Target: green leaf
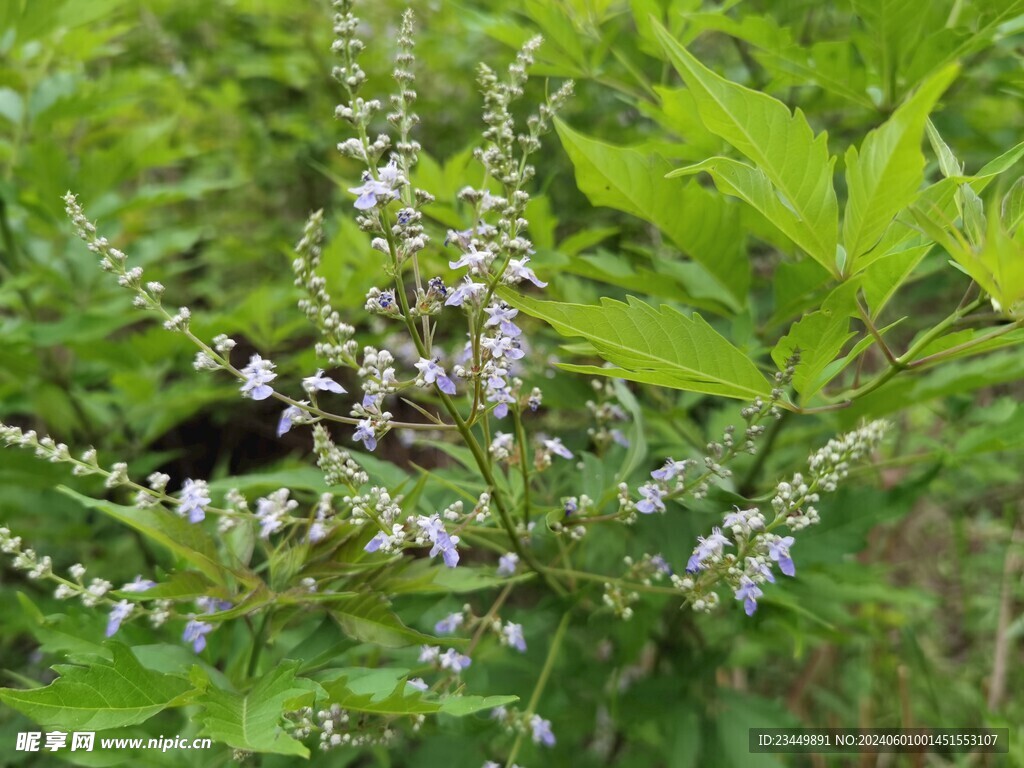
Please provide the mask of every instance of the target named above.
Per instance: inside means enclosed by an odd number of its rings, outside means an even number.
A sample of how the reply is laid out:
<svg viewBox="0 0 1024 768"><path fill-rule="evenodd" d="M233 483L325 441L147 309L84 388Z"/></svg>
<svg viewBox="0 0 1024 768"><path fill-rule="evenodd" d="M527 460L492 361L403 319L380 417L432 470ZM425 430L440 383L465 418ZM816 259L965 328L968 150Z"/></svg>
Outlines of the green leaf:
<svg viewBox="0 0 1024 768"><path fill-rule="evenodd" d="M825 300L820 310L805 316L791 327L788 333L777 344L770 355L781 370L795 350L800 349L800 359L793 376L793 386L806 402L828 382L820 378L827 365L832 362L853 335L849 329L850 317L856 313L855 296L859 286L852 281L841 285Z"/></svg>
<svg viewBox="0 0 1024 768"><path fill-rule="evenodd" d="M513 577L498 576L494 567L483 568L468 566L462 566L453 569L437 565L426 560L407 561L407 567L401 568L396 564L391 570L398 571L380 586L388 595L411 594L464 594L483 590L500 588L512 583L518 583L532 579L534 574L526 573Z"/></svg>
<svg viewBox="0 0 1024 768"><path fill-rule="evenodd" d="M692 92L701 118L708 129L750 159L768 180L799 222L801 233L797 243L828 270L834 273L838 239L838 205L832 182L833 158L828 154L827 137L824 133L815 136L802 112L791 113L783 103L764 93L752 90L724 79L705 67L673 38L665 28L656 24L655 31L671 61Z"/></svg>
<svg viewBox="0 0 1024 768"><path fill-rule="evenodd" d="M749 286L749 269L738 227L738 212L698 185L681 185L665 178L672 165L656 155L646 155L633 149L613 146L590 138L573 130L562 121L556 120L555 125L564 147L574 166L577 184L593 205L605 206L631 214L655 225L669 237L678 248L705 267L734 299L742 300Z"/></svg>
<svg viewBox="0 0 1024 768"><path fill-rule="evenodd" d="M921 144L927 118L938 99L957 75L958 68L952 64L928 79L911 98L901 105L885 124L869 133L862 144L860 152L851 145L846 154L848 197L843 225L844 243L848 257L847 271L851 270L858 257L868 252L877 244L896 215L913 201L922 182L925 162Z"/></svg>
<svg viewBox="0 0 1024 768"><path fill-rule="evenodd" d="M186 599L210 595L213 588L209 580L199 573L194 571L178 571L158 583L153 587L141 593L124 591L116 591L117 597L137 600L142 599L148 600L155 599Z"/></svg>
<svg viewBox="0 0 1024 768"><path fill-rule="evenodd" d="M1001 214L1004 226L1011 234L1015 232L1024 219L1024 177L1020 177L1013 185L1003 198L1001 204Z"/></svg>
<svg viewBox="0 0 1024 768"><path fill-rule="evenodd" d="M764 172L738 160L725 157L712 157L700 163L675 170L669 174L669 178L703 172L709 173L721 193L743 200L752 207L800 248L809 254L817 247L816 240L796 211L781 198ZM828 269L834 269L834 261L830 264L822 264Z"/></svg>
<svg viewBox="0 0 1024 768"><path fill-rule="evenodd" d="M897 226L892 226L875 249L858 260L854 272L864 270L875 261L929 241L920 232L920 212L927 212L928 217L940 223L940 229L947 229L953 226L959 207L958 195L964 183L969 184L974 193L981 194L994 179L1014 166L1024 155L1024 142L1021 142L984 165L976 174L964 177L954 177L944 178L920 191L910 209L897 218ZM943 236L933 234L933 239L943 243Z"/></svg>
<svg viewBox="0 0 1024 768"><path fill-rule="evenodd" d="M519 699L515 696L448 696L440 700L432 699L406 682L403 670L346 670L346 674L322 686L327 691L329 704L338 704L342 709L384 715L419 715L443 713L459 717L513 703ZM397 682L393 679L396 672L403 675Z"/></svg>
<svg viewBox="0 0 1024 768"><path fill-rule="evenodd" d="M618 377L690 391L741 399L770 396L771 385L751 360L731 344L696 313L690 318L667 306L656 309L630 296L627 304L603 298L600 306L539 301L503 288L501 295L507 301L529 315L545 320L564 336L582 337L591 342L601 357L619 367L606 369L587 366L561 366L567 369L598 375Z"/></svg>
<svg viewBox="0 0 1024 768"><path fill-rule="evenodd" d="M867 41L872 45L864 53L871 65L878 68L880 81L890 88L894 88L904 64L914 54L915 46L923 45L924 22L928 14L928 8L915 0L853 0L854 11L863 21L868 31Z"/></svg>
<svg viewBox="0 0 1024 768"><path fill-rule="evenodd" d="M29 690L0 689L0 700L42 725L59 727L65 730L83 730L98 731L139 724L168 707L180 706L188 701L192 686L183 678L144 669L128 647L111 641L107 646L112 652L112 659L94 658L86 665L61 665L53 667L61 676L47 687Z"/></svg>
<svg viewBox="0 0 1024 768"><path fill-rule="evenodd" d="M925 123L926 134L938 160L939 167L944 177L958 177L964 174L965 167L957 158L951 149L941 137L931 120L927 119Z"/></svg>
<svg viewBox="0 0 1024 768"><path fill-rule="evenodd" d="M283 712L311 704L318 686L313 681L295 677L299 662L287 661L278 665L260 680L244 695L209 686L194 702L204 707L198 719L204 724L202 734L233 748L254 752L271 753L309 757L309 749L285 732L281 724Z"/></svg>
<svg viewBox="0 0 1024 768"><path fill-rule="evenodd" d="M877 318L896 292L907 280L915 269L934 246L930 243L897 252L876 260L861 273L861 284L873 319Z"/></svg>
<svg viewBox="0 0 1024 768"><path fill-rule="evenodd" d="M329 609L346 634L361 641L387 647L401 647L421 643L431 643L436 639L407 627L389 607L384 598L376 594L368 593L342 600Z"/></svg>
<svg viewBox="0 0 1024 768"><path fill-rule="evenodd" d="M211 536L202 525L195 525L159 507L146 509L123 506L85 496L64 486L58 486L60 491L77 500L85 506L97 510L138 531L151 540L192 564L218 584L225 584L229 570L218 562L216 548Z"/></svg>
<svg viewBox="0 0 1024 768"><path fill-rule="evenodd" d="M912 211L922 228L944 247L962 271L974 279L992 298L997 305L997 311L1017 312L1024 301L1024 245L1018 242L1007 232L998 216L989 217L983 241L975 246L967 242L959 232L943 218L941 211L920 209L915 206Z"/></svg>

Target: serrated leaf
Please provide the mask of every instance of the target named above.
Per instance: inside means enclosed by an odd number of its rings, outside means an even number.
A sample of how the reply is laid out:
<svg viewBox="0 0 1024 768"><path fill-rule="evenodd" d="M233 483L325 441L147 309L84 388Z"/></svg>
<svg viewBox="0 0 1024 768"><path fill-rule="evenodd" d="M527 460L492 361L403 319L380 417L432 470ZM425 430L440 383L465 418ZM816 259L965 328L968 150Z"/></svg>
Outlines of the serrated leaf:
<svg viewBox="0 0 1024 768"><path fill-rule="evenodd" d="M421 715L442 713L459 717L513 703L519 699L515 696L448 696L440 700L428 698L424 693L409 685L403 676L395 682L394 677L388 674L372 674L383 672L405 672L397 670L365 670L370 673L352 678L360 670L351 670L337 679L323 684L328 696L328 703L338 705L345 710L385 715Z"/></svg>
<svg viewBox="0 0 1024 768"><path fill-rule="evenodd" d="M716 331L696 313L689 317L667 306L656 309L630 296L627 304L605 298L600 305L583 305L541 301L502 289L501 296L523 312L546 321L563 336L583 337L593 345L600 356L619 368L575 367L591 374L625 378L684 390L747 400L770 396L771 385L751 360Z"/></svg>
<svg viewBox="0 0 1024 768"><path fill-rule="evenodd" d="M940 229L952 226L958 210L957 193L963 184L969 184L974 193L981 194L994 179L1014 166L1024 155L1024 142L1021 142L987 163L976 173L970 176L944 178L920 191L911 207L897 218L898 226L892 226L873 250L859 259L853 271L862 271L877 260L927 242L920 232L919 214L923 211L936 221L941 221ZM932 238L942 242L942 236Z"/></svg>
<svg viewBox="0 0 1024 768"><path fill-rule="evenodd" d="M767 178L799 221L802 232L798 244L827 269L834 274L838 239L838 205L832 182L833 159L829 156L826 134L815 135L800 109L793 113L781 102L766 94L746 88L721 77L705 67L660 25L655 23L654 29L669 58L693 94L701 118L707 128L747 157Z"/></svg>
<svg viewBox="0 0 1024 768"><path fill-rule="evenodd" d="M244 695L210 686L194 702L204 708L198 718L203 725L202 733L217 742L242 750L309 757L309 750L282 728L283 712L311 704L318 686L313 681L295 677L299 662L287 661L278 665L263 677Z"/></svg>
<svg viewBox="0 0 1024 768"><path fill-rule="evenodd" d="M921 144L927 118L938 99L957 75L958 68L952 64L925 81L915 94L896 110L885 124L869 133L858 150L851 146L846 154L848 197L843 225L844 243L848 256L848 271L852 269L856 260L876 245L897 214L913 201L922 182L925 162Z"/></svg>
<svg viewBox="0 0 1024 768"><path fill-rule="evenodd" d="M133 592L118 590L116 593L119 597L138 600L163 599L184 599L210 595L213 588L210 581L201 574L195 571L177 571L145 592Z"/></svg>
<svg viewBox="0 0 1024 768"><path fill-rule="evenodd" d="M0 700L42 725L59 727L65 730L82 730L99 731L142 723L162 710L185 703L192 688L188 681L180 677L163 674L145 669L126 646L111 641L105 645L111 650L111 659L96 657L84 665L61 665L54 667L61 676L47 687L29 690L0 689Z"/></svg>
<svg viewBox="0 0 1024 768"><path fill-rule="evenodd" d="M512 583L520 583L532 579L534 574L526 573L513 577L497 576L495 567L485 568L462 566L452 569L437 565L425 560L408 561L407 567L391 569L397 572L390 576L380 587L390 595L409 594L464 594L483 590L500 588Z"/></svg>
<svg viewBox="0 0 1024 768"><path fill-rule="evenodd" d="M737 212L718 198L697 185L682 185L665 178L672 165L656 155L646 155L634 149L610 145L579 133L557 119L555 125L562 143L574 166L577 184L593 205L604 206L628 213L655 225L671 239L677 247L704 267L733 300L732 310L738 309L737 299L742 301L749 286L749 268L739 232Z"/></svg>
<svg viewBox="0 0 1024 768"><path fill-rule="evenodd" d="M85 506L97 510L138 531L145 536L193 565L218 584L225 584L229 570L218 562L216 548L212 538L203 526L193 524L159 507L146 509L123 506L85 496L65 486L58 486L60 491L77 500Z"/></svg>
<svg viewBox="0 0 1024 768"><path fill-rule="evenodd" d="M700 163L675 170L669 174L669 178L706 172L710 175L719 191L742 200L752 207L800 248L810 254L817 246L817 238L813 236L795 210L779 196L768 177L763 171L737 160L725 157L712 157ZM835 265L823 264L830 269Z"/></svg>
<svg viewBox="0 0 1024 768"><path fill-rule="evenodd" d="M853 335L849 330L850 318L856 311L855 296L859 285L847 282L837 287L823 303L821 309L801 318L777 344L770 355L781 370L787 359L799 348L800 356L793 378L793 386L806 402L827 383L821 376L828 364L832 362Z"/></svg>
<svg viewBox="0 0 1024 768"><path fill-rule="evenodd" d="M383 597L372 592L341 600L330 608L330 612L339 623L346 634L361 641L387 647L401 647L421 643L433 643L435 638L407 627L395 613L391 610Z"/></svg>

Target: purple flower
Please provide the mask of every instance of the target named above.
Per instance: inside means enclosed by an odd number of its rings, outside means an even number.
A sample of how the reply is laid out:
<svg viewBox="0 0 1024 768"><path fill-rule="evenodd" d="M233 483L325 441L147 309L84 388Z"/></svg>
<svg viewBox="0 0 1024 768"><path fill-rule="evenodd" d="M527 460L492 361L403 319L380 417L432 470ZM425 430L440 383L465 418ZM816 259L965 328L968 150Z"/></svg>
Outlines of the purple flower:
<svg viewBox="0 0 1024 768"><path fill-rule="evenodd" d="M770 566L767 564L748 557L746 560L747 566L746 570L748 575L754 578L759 576L770 583L774 583L775 579Z"/></svg>
<svg viewBox="0 0 1024 768"><path fill-rule="evenodd" d="M126 600L122 600L113 606L108 618L108 622L105 634L106 637L112 637L119 629L122 622L131 615L134 609L134 605Z"/></svg>
<svg viewBox="0 0 1024 768"><path fill-rule="evenodd" d="M763 595L762 591L753 580L746 576L741 576L740 584L735 593L735 599L744 601L745 612L749 616L753 615L757 608L757 599Z"/></svg>
<svg viewBox="0 0 1024 768"><path fill-rule="evenodd" d="M497 404L493 410L493 415L497 418L502 419L507 416L510 404L514 404L516 400L507 389L503 389L490 392L487 397L488 402L496 402Z"/></svg>
<svg viewBox="0 0 1024 768"><path fill-rule="evenodd" d="M666 508L662 499L667 492L653 483L647 483L638 489L644 499L636 503L635 507L640 512L644 514L650 514L656 511L664 512Z"/></svg>
<svg viewBox="0 0 1024 768"><path fill-rule="evenodd" d="M530 718L530 725L532 732L532 738L535 743L551 747L555 745L556 740L551 729L551 722L535 714Z"/></svg>
<svg viewBox="0 0 1024 768"><path fill-rule="evenodd" d="M330 378L323 376L324 370L319 368L314 376L304 378L302 385L306 392L311 395L317 391L328 391L334 393L341 394L347 391L339 384Z"/></svg>
<svg viewBox="0 0 1024 768"><path fill-rule="evenodd" d="M778 562L781 571L784 574L791 577L795 575L795 566L789 554L789 548L794 542L794 538L791 536L777 538L769 544L769 556L773 561Z"/></svg>
<svg viewBox="0 0 1024 768"><path fill-rule="evenodd" d="M698 537L698 545L688 562L686 570L691 573L701 569L704 561L713 556L721 556L724 546L732 546L731 542L721 533L721 528L713 528L711 537Z"/></svg>
<svg viewBox="0 0 1024 768"><path fill-rule="evenodd" d="M669 564L661 554L657 554L651 557L651 563L656 569L659 572L666 575L670 575L674 572Z"/></svg>
<svg viewBox="0 0 1024 768"><path fill-rule="evenodd" d="M367 210L372 208L378 203L378 197L380 197L386 202L391 198L391 188L385 183L372 179L367 180L361 185L357 187L351 188L348 191L358 196L353 206L358 210Z"/></svg>
<svg viewBox="0 0 1024 768"><path fill-rule="evenodd" d="M232 604L228 601L212 597L201 597L196 600L196 604L199 609L207 613L212 613L226 610L232 607Z"/></svg>
<svg viewBox="0 0 1024 768"><path fill-rule="evenodd" d="M543 444L547 450L556 455L566 459L572 459L573 455L571 451L563 445L560 438L544 439Z"/></svg>
<svg viewBox="0 0 1024 768"><path fill-rule="evenodd" d="M518 342L514 339L507 336L499 336L494 338L485 338L481 339L481 345L489 351L494 359L506 358L510 360L517 360L524 357L525 353L519 346Z"/></svg>
<svg viewBox="0 0 1024 768"><path fill-rule="evenodd" d="M382 545L386 542L389 537L384 532L380 532L370 539L364 547L364 551L372 553L378 551Z"/></svg>
<svg viewBox="0 0 1024 768"><path fill-rule="evenodd" d="M471 301L477 298L481 293L485 291L487 286L485 284L475 282L467 278L466 281L457 286L450 294L445 302L445 306L462 306L465 301Z"/></svg>
<svg viewBox="0 0 1024 768"><path fill-rule="evenodd" d="M428 294L432 295L439 298L445 298L448 294L448 289L441 277L433 277L428 282Z"/></svg>
<svg viewBox="0 0 1024 768"><path fill-rule="evenodd" d="M156 582L148 579L143 579L141 575L137 575L133 581L125 584L120 591L137 593L146 591L156 586Z"/></svg>
<svg viewBox="0 0 1024 768"><path fill-rule="evenodd" d="M565 517L568 517L578 512L579 508L578 504L578 500L575 496L564 500L563 508Z"/></svg>
<svg viewBox="0 0 1024 768"><path fill-rule="evenodd" d="M358 195L354 205L357 210L369 210L381 202L386 203L396 196L393 190L405 183L405 179L401 175L396 164L393 160L387 166L378 169L378 180L373 179L369 172L364 173L362 185L354 188L350 188L349 192Z"/></svg>
<svg viewBox="0 0 1024 768"><path fill-rule="evenodd" d="M437 662L440 656L440 648L437 646L422 645L418 660L421 663L433 664Z"/></svg>
<svg viewBox="0 0 1024 768"><path fill-rule="evenodd" d="M207 644L206 636L214 629L214 625L195 619L191 619L186 626L183 635L183 642L191 642L195 653L201 653L205 648Z"/></svg>
<svg viewBox="0 0 1024 768"><path fill-rule="evenodd" d="M446 566L450 568L455 568L459 561L460 557L456 547L458 537L450 537L445 531L439 532L432 548L429 554L431 558L435 557L438 553L441 553Z"/></svg>
<svg viewBox="0 0 1024 768"><path fill-rule="evenodd" d="M267 384L278 376L273 371L275 364L268 360L264 360L258 353L251 356L249 364L240 371L247 378L240 389L243 395L258 401L264 400L270 397L275 391Z"/></svg>
<svg viewBox="0 0 1024 768"><path fill-rule="evenodd" d="M675 461L669 457L661 469L652 472L651 477L656 480L667 482L685 471L688 465L688 461Z"/></svg>
<svg viewBox="0 0 1024 768"><path fill-rule="evenodd" d="M426 683L422 678L411 678L406 681L408 685L412 687L418 691L426 691L429 687Z"/></svg>
<svg viewBox="0 0 1024 768"><path fill-rule="evenodd" d="M353 439L358 442L363 442L367 450L371 451L375 450L377 443L377 439L375 434L374 427L370 419L365 419L358 422L356 431L353 436Z"/></svg>
<svg viewBox="0 0 1024 768"><path fill-rule="evenodd" d="M446 635L453 634L463 624L464 615L460 612L450 614L435 624L435 634L442 635Z"/></svg>
<svg viewBox="0 0 1024 768"><path fill-rule="evenodd" d="M472 661L468 656L459 653L454 649L448 649L445 653L440 655L438 659L441 668L450 670L456 674L459 674L471 665Z"/></svg>
<svg viewBox="0 0 1024 768"><path fill-rule="evenodd" d="M206 481L187 479L183 485L177 513L181 516L187 516L190 522L194 524L205 519L205 509L211 502Z"/></svg>
<svg viewBox="0 0 1024 768"><path fill-rule="evenodd" d="M504 274L506 278L509 282L519 282L523 280L528 281L540 288L545 288L548 284L539 280L531 268L525 266L530 260L529 256L525 256L521 259L511 259Z"/></svg>
<svg viewBox="0 0 1024 768"><path fill-rule="evenodd" d="M456 395L456 387L454 383L446 374L444 368L439 365L436 360L429 360L425 358L421 358L414 366L419 370L424 383L428 384L435 384L440 391L449 395Z"/></svg>
<svg viewBox="0 0 1024 768"><path fill-rule="evenodd" d="M511 321L518 315L518 309L508 307L506 304L487 306L484 311L488 314L489 318L484 325L490 327L499 326L500 332L504 335L510 337L515 337L521 335L521 329Z"/></svg>
<svg viewBox="0 0 1024 768"><path fill-rule="evenodd" d="M505 624L502 630L502 635L505 643L522 653L526 653L527 647L523 631L522 625L510 622Z"/></svg>
<svg viewBox="0 0 1024 768"><path fill-rule="evenodd" d="M611 429L610 434L613 441L624 448L629 448L630 444L629 438L619 429Z"/></svg>
<svg viewBox="0 0 1024 768"><path fill-rule="evenodd" d="M457 269L463 267L469 267L471 273L478 271L486 267L488 260L492 258L492 254L488 251L476 251L475 247L471 244L468 252L464 252L458 260L449 262L450 269Z"/></svg>
<svg viewBox="0 0 1024 768"><path fill-rule="evenodd" d="M303 411L298 406L292 405L284 409L280 418L277 430L277 436L281 437L291 429L294 419L302 415Z"/></svg>
<svg viewBox="0 0 1024 768"><path fill-rule="evenodd" d="M499 558L499 563L496 575L504 577L512 576L516 571L519 560L519 555L513 552L509 552Z"/></svg>
<svg viewBox="0 0 1024 768"><path fill-rule="evenodd" d="M436 513L430 517L420 516L416 523L422 528L433 545L429 555L432 558L441 553L446 566L450 568L457 567L460 557L456 547L459 540L457 536L451 536L445 531L443 523Z"/></svg>

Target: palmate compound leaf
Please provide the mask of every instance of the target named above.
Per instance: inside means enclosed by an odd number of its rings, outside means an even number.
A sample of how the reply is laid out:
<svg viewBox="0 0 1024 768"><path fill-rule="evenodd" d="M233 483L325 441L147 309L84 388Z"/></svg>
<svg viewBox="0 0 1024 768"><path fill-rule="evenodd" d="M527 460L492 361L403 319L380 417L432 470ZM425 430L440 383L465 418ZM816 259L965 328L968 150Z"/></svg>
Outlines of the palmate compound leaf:
<svg viewBox="0 0 1024 768"><path fill-rule="evenodd" d="M746 88L721 77L705 67L661 25L655 24L655 31L669 58L693 94L699 115L709 131L728 143L750 160L788 211L783 230L798 245L833 274L837 274L838 204L832 181L834 158L830 157L825 133L815 136L802 111L791 112L783 103L766 94ZM764 189L757 174L739 173L736 179L758 183L759 187L748 194L755 199L764 199Z"/></svg>
<svg viewBox="0 0 1024 768"><path fill-rule="evenodd" d="M605 368L594 366L564 364L559 366L569 371L626 379L684 390L745 400L770 396L772 385L761 373L753 362L695 313L689 317L667 306L654 308L633 297L628 297L628 304L604 298L600 305L581 305L535 300L502 288L501 297L525 313L544 320L563 336L582 337L591 343L600 356L617 367Z"/></svg>
<svg viewBox="0 0 1024 768"><path fill-rule="evenodd" d="M41 725L59 727L64 730L98 731L135 725L143 722L164 709L190 703L194 687L182 677L156 672L143 667L128 647L116 642L107 642L112 658L95 657L80 665L60 665L55 667L61 676L46 687L28 690L0 689L0 701L19 711Z"/></svg>
<svg viewBox="0 0 1024 768"><path fill-rule="evenodd" d="M203 725L203 735L236 749L309 757L309 750L303 744L286 733L282 725L283 713L311 704L318 688L315 682L294 676L301 663L294 661L287 661L278 665L263 677L245 694L225 690L212 686L206 676L198 667L194 668L194 677L207 688L194 701L203 708L198 718Z"/></svg>

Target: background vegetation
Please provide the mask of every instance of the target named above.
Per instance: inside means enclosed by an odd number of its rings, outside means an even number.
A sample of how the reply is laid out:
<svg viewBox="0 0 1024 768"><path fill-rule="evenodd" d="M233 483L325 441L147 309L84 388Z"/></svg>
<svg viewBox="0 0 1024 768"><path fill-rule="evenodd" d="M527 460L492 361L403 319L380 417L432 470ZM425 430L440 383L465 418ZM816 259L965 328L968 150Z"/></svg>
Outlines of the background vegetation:
<svg viewBox="0 0 1024 768"><path fill-rule="evenodd" d="M295 307L291 250L311 209L326 208L329 234L322 268L337 306L357 318L378 272L373 253L349 214L358 171L333 150L344 134L331 114L342 97L331 78L329 9L319 1L8 0L0 15L0 418L131 463L135 472L209 477L225 488L304 466L305 436L275 437L278 408L240 401L233 381L193 374L188 341L140 318L73 235L60 197L72 189L117 244L194 311L198 335L231 334L246 348L289 363L280 373L299 377L316 368L309 326ZM834 295L835 274L753 208L721 193L707 173L666 180L671 170L736 153L701 121L694 95L659 41L652 15L711 70L800 109L834 155L839 199L846 200L847 148L887 121L921 84L961 65L931 116L931 140L922 144L926 185L953 175L948 200L965 185L947 227L972 235L973 199L1014 239L1002 285L1011 299L1024 297L1020 242L1024 5L1013 1L704 2L689 0L470 2L417 2L422 159L418 178L439 196L432 227L459 226L455 193L479 175L469 154L478 141L477 61L506 61L531 34L545 35L529 96L540 98L549 79L575 78L578 92L544 148L530 217L537 272L550 282L548 298L584 304L628 296L701 314L736 346L767 365L796 320ZM823 506L823 523L801 539L799 578L776 590L753 620L731 606L709 617L681 610L669 597L641 600L628 623L600 611L572 627L543 701L559 739L553 752L522 752L523 765L732 766L845 764L747 753L747 728L754 725L1011 727L1012 765L1024 765L1024 595L1021 515L1024 360L1014 331L918 370L902 373L846 408L786 416L768 437L772 450L737 464L733 481L705 502L621 532L595 530L585 566L601 573L636 551L658 552L679 565L724 507L799 468L811 450L861 419L885 416L898 426L881 456ZM950 265L956 241L894 247L859 283L870 318L841 305L845 329L818 372L828 389L806 385L802 405L818 411L887 371L886 351L869 330L883 329L887 349L906 351L971 294L971 277ZM113 581L127 581L165 558L151 544L55 489L59 483L101 497L102 485L11 449L0 454L0 520L63 566L88 562ZM0 572L0 664L10 685L47 683L52 665L101 641L106 616L60 602L10 569ZM712 396L635 384L635 435L646 435L636 467L695 454L736 419L740 404ZM313 753L313 765L479 766L504 737L484 716L426 726L401 748ZM465 679L472 691L529 695L561 613L539 588L526 587L511 600L535 640L522 658L488 646ZM539 370L549 429L583 446L593 391L586 376ZM362 7L370 81L387 79L402 4L386 0ZM383 456L403 478L423 467L447 482L467 482L452 450L390 440ZM990 305L957 321L927 354L942 354L1017 321ZM402 602L404 620L424 630L463 600L430 596ZM9 749L30 721L5 707L0 710L0 764L31 761ZM592 351L546 330L541 347L551 360L595 361ZM550 478L552 499L588 488L605 455L580 478L573 468ZM149 765L220 765L223 756L145 755ZM176 638L137 626L128 635L135 646L175 645ZM979 765L971 757L889 764ZM927 222L901 211L907 231L931 233ZM185 731L170 713L146 731ZM823 328L811 324L790 345L804 348ZM384 338L383 328L366 321L363 339Z"/></svg>

